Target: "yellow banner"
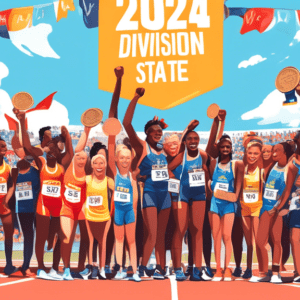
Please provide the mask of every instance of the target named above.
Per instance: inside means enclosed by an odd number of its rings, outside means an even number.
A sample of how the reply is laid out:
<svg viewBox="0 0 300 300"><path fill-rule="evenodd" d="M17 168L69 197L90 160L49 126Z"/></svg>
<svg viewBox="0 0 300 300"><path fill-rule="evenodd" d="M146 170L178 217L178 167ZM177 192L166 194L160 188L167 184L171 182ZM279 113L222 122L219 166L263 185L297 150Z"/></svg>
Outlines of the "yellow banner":
<svg viewBox="0 0 300 300"><path fill-rule="evenodd" d="M57 14L57 22L59 21L63 18L67 18L69 9L70 10L73 11L75 11L75 7L73 1L74 0L59 0Z"/></svg>
<svg viewBox="0 0 300 300"><path fill-rule="evenodd" d="M131 100L137 87L144 87L146 91L139 103L161 109L166 109L176 106L222 85L223 43L223 14L224 0L216 0L113 0L107 1L99 0L99 88L106 91L113 92L115 81L114 68L119 65L124 67L125 71L123 79L121 97Z"/></svg>
<svg viewBox="0 0 300 300"><path fill-rule="evenodd" d="M13 8L9 16L8 25L8 30L11 31L19 31L32 26L33 7L26 7L22 8Z"/></svg>

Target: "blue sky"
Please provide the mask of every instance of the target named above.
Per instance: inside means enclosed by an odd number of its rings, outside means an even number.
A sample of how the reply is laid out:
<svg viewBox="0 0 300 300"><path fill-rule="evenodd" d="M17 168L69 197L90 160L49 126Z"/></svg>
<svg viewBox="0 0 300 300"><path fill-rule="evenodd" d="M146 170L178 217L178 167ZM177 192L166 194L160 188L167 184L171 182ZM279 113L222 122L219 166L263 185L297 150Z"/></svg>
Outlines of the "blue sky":
<svg viewBox="0 0 300 300"><path fill-rule="evenodd" d="M283 68L291 65L300 68L299 57L300 43L290 46L297 31L293 24L278 24L277 27L263 34L253 31L243 35L239 33L242 23L242 19L238 17L231 17L224 21L224 73L223 86L217 89L174 108L163 111L140 105L137 106L133 124L137 131L142 131L145 123L155 115L164 118L170 130L183 130L192 118L200 120L199 130L210 130L211 120L206 117L206 109L212 103L216 103L222 108L227 110L227 120L225 130L247 130L279 128L286 128L288 124L283 124L279 121L264 125L257 124L261 119L242 120L241 116L245 113L258 107L269 94L275 90L274 82L279 71ZM9 76L2 81L1 87L11 96L20 91L27 91L40 100L54 91L58 91L55 99L68 108L70 124L79 125L82 112L91 107L98 107L103 110L105 119L107 117L112 94L98 90L98 29L87 29L82 20L81 10L78 4L78 0L73 0L77 10L69 13L67 19L62 19L58 24L51 24L54 30L49 36L49 42L54 51L59 55L61 59L44 58L35 54L31 57L21 52L8 40L0 38L0 60L9 68ZM265 7L295 9L300 9L300 2L292 0L258 0L254 1L228 0L225 4L230 7ZM51 0L0 0L0 11L10 8L41 4L52 2ZM237 68L243 60L248 60L257 54L266 59L260 63L246 68ZM119 116L122 120L129 101L121 99L119 107Z"/></svg>

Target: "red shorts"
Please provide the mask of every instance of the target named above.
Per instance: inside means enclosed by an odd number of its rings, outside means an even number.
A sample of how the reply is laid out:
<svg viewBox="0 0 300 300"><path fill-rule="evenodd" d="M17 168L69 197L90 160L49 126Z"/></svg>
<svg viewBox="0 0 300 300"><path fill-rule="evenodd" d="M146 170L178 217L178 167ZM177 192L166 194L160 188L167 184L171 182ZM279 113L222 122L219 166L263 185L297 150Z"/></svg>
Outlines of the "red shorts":
<svg viewBox="0 0 300 300"><path fill-rule="evenodd" d="M80 220L82 219L80 215L82 214L82 209L79 210L78 208L75 209L63 203L62 206L60 213L60 216L64 216L69 218L73 220Z"/></svg>
<svg viewBox="0 0 300 300"><path fill-rule="evenodd" d="M62 206L62 199L55 201L49 205L48 204L46 205L39 200L37 204L37 211L36 209L37 214L44 216L46 216L59 217Z"/></svg>
<svg viewBox="0 0 300 300"><path fill-rule="evenodd" d="M1 199L0 200L0 215L7 215L11 212L3 203L4 198L3 198Z"/></svg>

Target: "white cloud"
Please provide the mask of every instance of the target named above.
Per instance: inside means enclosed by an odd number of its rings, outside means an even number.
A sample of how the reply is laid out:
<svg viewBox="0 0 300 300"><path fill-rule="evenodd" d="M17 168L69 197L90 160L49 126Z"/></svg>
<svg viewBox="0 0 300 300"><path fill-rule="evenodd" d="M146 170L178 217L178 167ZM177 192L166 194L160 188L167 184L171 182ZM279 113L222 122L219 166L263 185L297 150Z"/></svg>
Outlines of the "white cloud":
<svg viewBox="0 0 300 300"><path fill-rule="evenodd" d="M238 68L246 68L250 66L253 66L257 64L266 60L268 58L264 58L260 55L254 55L256 56L252 56L249 60L245 60L241 62L238 66Z"/></svg>
<svg viewBox="0 0 300 300"><path fill-rule="evenodd" d="M29 56L33 56L31 52L32 52L43 57L50 57L58 59L60 58L51 47L48 40L48 36L52 31L52 25L42 23L35 26L18 31L9 32L11 42L21 51ZM30 51L26 50L23 46L27 47Z"/></svg>
<svg viewBox="0 0 300 300"><path fill-rule="evenodd" d="M296 95L298 102L296 105L292 105L284 106L282 105L285 100L285 95L277 90L272 91L263 101L261 105L254 109L245 113L241 116L242 120L263 119L256 124L260 125L264 125L278 123L278 122L291 127L299 127L300 123L300 98Z"/></svg>
<svg viewBox="0 0 300 300"><path fill-rule="evenodd" d="M296 33L296 34L293 40L289 45L289 46L293 46L299 42L300 42L300 31L299 29Z"/></svg>
<svg viewBox="0 0 300 300"><path fill-rule="evenodd" d="M7 67L4 63L0 62L0 87L1 85L1 80L7 77L9 73L9 69Z"/></svg>
<svg viewBox="0 0 300 300"><path fill-rule="evenodd" d="M288 55L287 57L286 57L282 60L278 63L280 63L290 58L289 57Z"/></svg>

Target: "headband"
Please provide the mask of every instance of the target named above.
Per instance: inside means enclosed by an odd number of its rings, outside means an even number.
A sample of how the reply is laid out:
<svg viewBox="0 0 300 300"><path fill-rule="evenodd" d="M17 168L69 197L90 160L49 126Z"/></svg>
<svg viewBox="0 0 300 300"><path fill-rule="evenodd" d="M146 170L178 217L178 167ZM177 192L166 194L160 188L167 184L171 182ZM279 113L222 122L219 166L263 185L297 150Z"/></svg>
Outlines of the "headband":
<svg viewBox="0 0 300 300"><path fill-rule="evenodd" d="M247 145L247 150L252 146L255 144L258 144L262 146L263 144L263 142L261 140L257 139L252 139Z"/></svg>
<svg viewBox="0 0 300 300"><path fill-rule="evenodd" d="M165 129L169 126L164 122L164 119L158 120L158 118L156 115L152 120L147 123L145 127L144 132L147 134L148 129L152 126L154 125L158 125L163 129Z"/></svg>

